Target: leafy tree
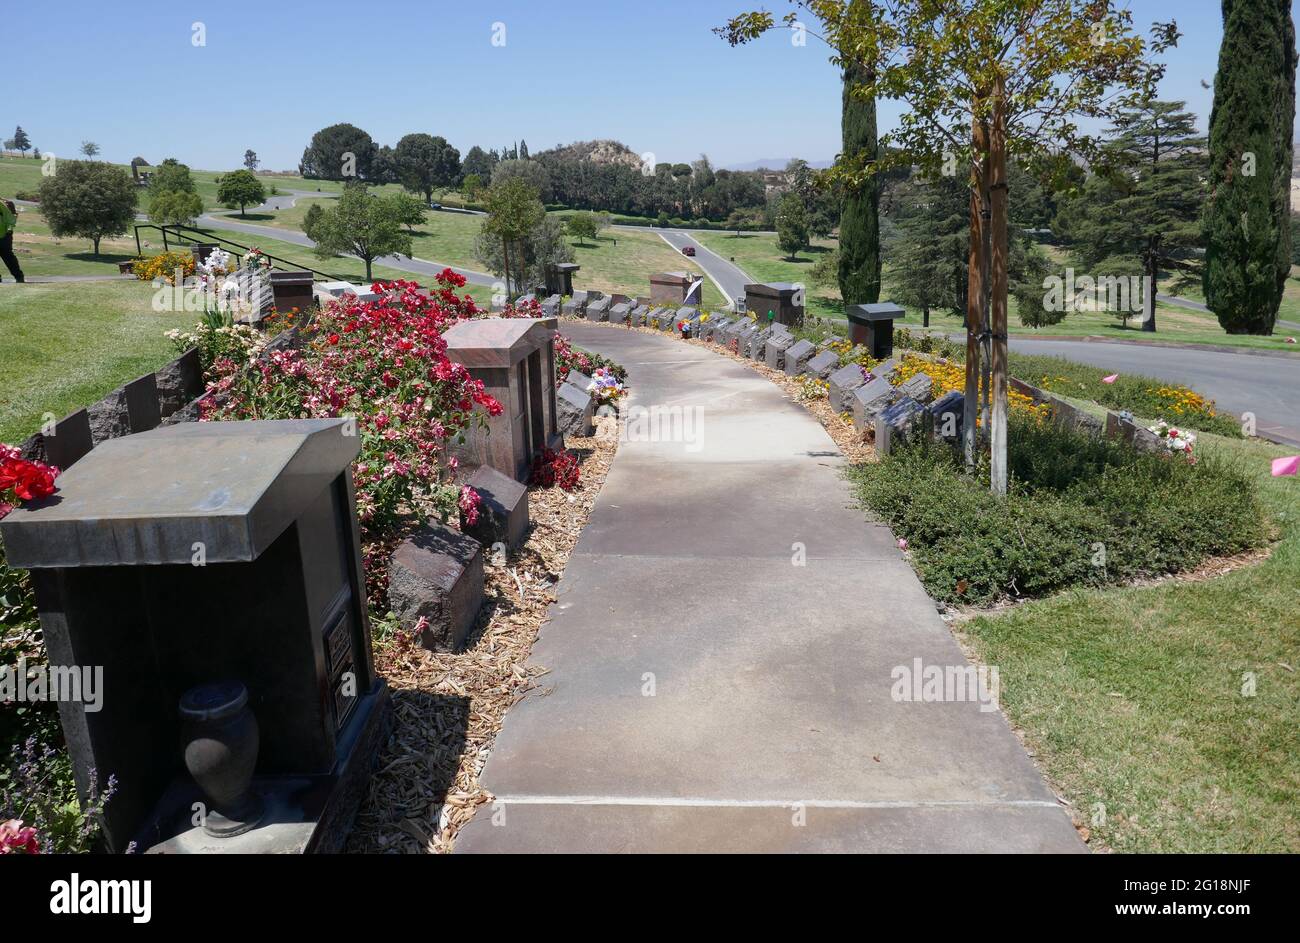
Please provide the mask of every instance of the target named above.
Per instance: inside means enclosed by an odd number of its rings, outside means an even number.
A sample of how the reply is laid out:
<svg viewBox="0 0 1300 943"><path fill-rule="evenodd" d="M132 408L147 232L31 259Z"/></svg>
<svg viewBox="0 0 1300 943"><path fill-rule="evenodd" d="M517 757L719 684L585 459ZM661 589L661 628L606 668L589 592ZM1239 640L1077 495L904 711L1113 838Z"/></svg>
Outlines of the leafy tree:
<svg viewBox="0 0 1300 943"><path fill-rule="evenodd" d="M255 172L260 164L260 161L255 151L251 149L246 149L243 159L244 167L251 172Z"/></svg>
<svg viewBox="0 0 1300 943"><path fill-rule="evenodd" d="M963 181L940 175L930 180L918 177L901 184L897 196L897 225L890 240L890 289L894 301L921 310L924 326L928 326L931 310L948 309L964 315L969 224L969 192Z"/></svg>
<svg viewBox="0 0 1300 943"><path fill-rule="evenodd" d="M319 202L313 202L308 208L303 218L302 230L304 234L314 241L316 241L315 230L319 224L324 211Z"/></svg>
<svg viewBox="0 0 1300 943"><path fill-rule="evenodd" d="M520 285L525 274L524 266L518 261L512 270L511 247L516 247L516 254L519 254L518 244L526 240L546 217L545 209L539 198L537 189L520 176L508 175L502 181L493 183L486 195L487 216L481 231L499 243L502 249L500 272L505 277L508 296L512 294L511 279L512 271L516 274L516 283ZM521 164L530 162L517 161Z"/></svg>
<svg viewBox="0 0 1300 943"><path fill-rule="evenodd" d="M241 216L246 215L245 210L247 204L260 204L266 201L265 187L250 169L241 169L222 175L218 180L217 199L227 207L239 206Z"/></svg>
<svg viewBox="0 0 1300 943"><path fill-rule="evenodd" d="M18 150L25 158L26 151L31 148L31 143L28 135L21 126L17 126L13 138L9 145L13 149Z"/></svg>
<svg viewBox="0 0 1300 943"><path fill-rule="evenodd" d="M492 171L492 183L494 187L510 179L520 179L537 192L538 198L544 202L550 202L552 193L549 175L545 167L536 160L511 159L500 161Z"/></svg>
<svg viewBox="0 0 1300 943"><path fill-rule="evenodd" d="M466 154L462 166L462 173L467 176L472 174L477 175L482 181L490 181L494 167L497 162L494 151L491 155L475 144Z"/></svg>
<svg viewBox="0 0 1300 943"><path fill-rule="evenodd" d="M202 200L198 195L189 167L173 158L166 158L153 172L149 186L148 215L155 223L173 225L190 225L203 211Z"/></svg>
<svg viewBox="0 0 1300 943"><path fill-rule="evenodd" d="M100 148L95 142L87 140L83 140L80 147L80 152L88 158L92 159L100 153Z"/></svg>
<svg viewBox="0 0 1300 943"><path fill-rule="evenodd" d="M138 191L133 181L124 169L107 163L71 160L60 162L57 173L42 180L39 188L40 210L55 237L72 236L91 240L95 257L99 255L101 238L123 235L134 220Z"/></svg>
<svg viewBox="0 0 1300 943"><path fill-rule="evenodd" d="M346 187L333 208L323 211L313 225L311 237L316 244L314 252L321 258L330 258L347 253L361 259L365 266L367 283L373 280L372 267L375 259L392 254L410 255L412 251L411 237L402 231L393 201L375 195L363 184Z"/></svg>
<svg viewBox="0 0 1300 943"><path fill-rule="evenodd" d="M517 282L520 286L545 283L547 266L576 260L575 255L568 238L565 225L555 216L547 215L525 238L511 245L511 263ZM501 241L491 233L481 230L474 243L474 257L494 274L505 274L505 258Z"/></svg>
<svg viewBox="0 0 1300 943"><path fill-rule="evenodd" d="M367 182L378 185L400 182L397 158L395 149L386 144L377 148L374 153Z"/></svg>
<svg viewBox="0 0 1300 943"><path fill-rule="evenodd" d="M202 201L198 194L181 191L161 191L150 196L149 209L149 217L155 223L167 225L192 225L196 219L203 211Z"/></svg>
<svg viewBox="0 0 1300 943"><path fill-rule="evenodd" d="M776 220L777 242L779 248L786 253L787 258L792 259L809 244L809 233L807 216L802 199L796 193L787 193L781 200Z"/></svg>
<svg viewBox="0 0 1300 943"><path fill-rule="evenodd" d="M741 229L754 228L762 221L762 210L753 207L746 209L735 209L728 216L725 224L728 229L734 229L738 237L741 233Z"/></svg>
<svg viewBox="0 0 1300 943"><path fill-rule="evenodd" d="M1152 101L1122 111L1115 117L1113 138L1107 145L1104 164L1107 169L1090 178L1081 197L1068 209L1069 226L1077 256L1087 266L1097 266L1110 260L1109 272L1117 275L1117 260L1136 260L1142 274L1153 279L1157 293L1162 273L1171 272L1180 276L1174 288L1189 284L1197 270L1196 250L1201 239L1200 218L1205 198L1205 140L1195 134L1195 116L1183 110L1183 103ZM1143 323L1144 331L1156 330L1154 315Z"/></svg>
<svg viewBox="0 0 1300 943"><path fill-rule="evenodd" d="M473 200L484 186L482 177L475 173L471 173L466 175L461 183L461 190L466 199Z"/></svg>
<svg viewBox="0 0 1300 943"><path fill-rule="evenodd" d="M1209 198L1205 209L1203 231L1205 251L1203 286L1206 302L1228 334L1272 334L1292 260L1290 210L1296 68L1295 30L1287 0L1223 0L1224 26L1209 129Z"/></svg>
<svg viewBox="0 0 1300 943"><path fill-rule="evenodd" d="M400 224L405 225L410 233L414 234L414 227L424 224L428 209L426 204L411 194L403 192L395 192L383 198L391 203L394 216Z"/></svg>
<svg viewBox="0 0 1300 943"><path fill-rule="evenodd" d="M811 283L824 288L838 288L839 249L835 248L821 255L809 270L808 277Z"/></svg>
<svg viewBox="0 0 1300 943"><path fill-rule="evenodd" d="M897 130L879 137L876 161L863 161L859 152L847 148L830 176L851 194L865 179L895 165L914 163L931 175L948 166L968 177L972 188L965 396L966 460L974 468L980 427L989 434L991 491L1007 493L1007 305L1009 281L1007 154L1041 165L1045 156L1066 153L1090 163L1100 154L1095 138L1080 129L1080 120L1112 117L1119 107L1151 99L1164 69L1147 59L1177 42L1176 25L1155 23L1150 47L1131 31L1132 14L1116 0L819 0L808 5L835 62L844 68L852 99L892 99L904 106ZM772 14L760 10L736 16L717 31L733 45L751 41L777 26ZM989 342L988 423L977 424L986 307Z"/></svg>
<svg viewBox="0 0 1300 943"><path fill-rule="evenodd" d="M397 144L395 155L397 175L401 185L410 191L423 194L426 204L432 199L432 193L435 188L445 188L453 186L460 173L460 152L448 143L445 138L421 133L406 134Z"/></svg>
<svg viewBox="0 0 1300 943"><path fill-rule="evenodd" d="M340 123L322 129L314 134L303 155L299 168L302 175L307 178L340 181L351 179L369 180L372 169L372 165L376 152L376 145L368 133L352 124Z"/></svg>
<svg viewBox="0 0 1300 943"><path fill-rule="evenodd" d="M1016 301L1020 322L1026 327L1039 328L1058 323L1068 314L1066 306L1048 307L1043 281L1052 273L1052 265L1042 251L1031 245L1026 245L1019 272L1012 275L1011 293Z"/></svg>
<svg viewBox="0 0 1300 943"><path fill-rule="evenodd" d="M587 240L595 240L599 229L595 214L588 211L578 211L567 218L566 227L568 234L582 243Z"/></svg>

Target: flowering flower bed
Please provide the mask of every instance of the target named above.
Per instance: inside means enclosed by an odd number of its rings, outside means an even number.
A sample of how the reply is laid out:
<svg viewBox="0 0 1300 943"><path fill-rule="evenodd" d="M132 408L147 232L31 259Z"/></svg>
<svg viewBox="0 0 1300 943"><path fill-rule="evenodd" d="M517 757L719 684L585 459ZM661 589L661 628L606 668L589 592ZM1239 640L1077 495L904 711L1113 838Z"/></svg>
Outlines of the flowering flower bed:
<svg viewBox="0 0 1300 943"><path fill-rule="evenodd" d="M203 415L205 419L264 419L354 417L362 448L353 472L362 527L380 533L404 516L449 518L462 506L462 488L453 481L457 460L446 455L447 446L479 418L473 413L476 405L497 416L502 408L464 368L448 359L442 333L464 310L423 294L413 282L398 282L373 285L380 298L365 303L350 295L331 303L315 317L306 347L259 355L255 347L214 357ZM451 282L443 272L438 278L445 290Z"/></svg>
<svg viewBox="0 0 1300 943"><path fill-rule="evenodd" d="M542 487L553 487L557 486L566 491L574 491L578 486L580 478L579 464L575 455L565 450L556 451L545 447L540 458L534 461L530 474L529 484Z"/></svg>
<svg viewBox="0 0 1300 943"><path fill-rule="evenodd" d="M899 386L922 372L930 377L934 386L936 397L952 391L965 392L965 368L962 363L946 360L932 360L912 354L904 354L890 379L892 385ZM1007 392L1009 408L1035 418L1042 418L1050 413L1050 404L1036 405L1029 396L1009 388Z"/></svg>
<svg viewBox="0 0 1300 943"><path fill-rule="evenodd" d="M148 258L137 258L133 264L133 273L138 280L151 282L159 278L172 285L176 285L176 274L178 269L182 278L192 276L196 269L192 253L168 251Z"/></svg>
<svg viewBox="0 0 1300 943"><path fill-rule="evenodd" d="M562 335L557 335L555 339L556 365L557 383L566 381L570 372L575 369L584 374L592 375L599 370L607 371L619 384L626 383L626 372L625 368L611 360L598 354L575 347ZM524 316L532 317L539 316L535 314L525 314Z"/></svg>

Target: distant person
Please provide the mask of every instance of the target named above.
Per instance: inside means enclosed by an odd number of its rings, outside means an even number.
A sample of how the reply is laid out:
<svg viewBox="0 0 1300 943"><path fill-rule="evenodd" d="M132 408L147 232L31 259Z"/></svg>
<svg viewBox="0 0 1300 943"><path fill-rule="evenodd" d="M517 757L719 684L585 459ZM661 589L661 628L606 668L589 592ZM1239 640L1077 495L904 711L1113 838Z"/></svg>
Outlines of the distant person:
<svg viewBox="0 0 1300 943"><path fill-rule="evenodd" d="M26 280L13 250L13 234L16 227L16 206L11 200L0 201L0 257L17 283L22 283Z"/></svg>

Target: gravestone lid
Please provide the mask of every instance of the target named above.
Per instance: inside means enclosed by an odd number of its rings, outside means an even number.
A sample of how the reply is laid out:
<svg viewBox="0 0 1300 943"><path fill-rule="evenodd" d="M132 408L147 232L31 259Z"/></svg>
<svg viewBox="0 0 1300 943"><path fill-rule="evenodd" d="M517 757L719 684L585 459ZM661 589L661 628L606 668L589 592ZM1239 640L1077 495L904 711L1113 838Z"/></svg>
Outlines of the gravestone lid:
<svg viewBox="0 0 1300 943"><path fill-rule="evenodd" d="M192 563L195 541L202 542L207 563L253 561L300 515L359 453L359 439L344 418L272 421L183 423L103 442L59 477L56 494L13 511L0 524L9 565L30 568Z"/></svg>
<svg viewBox="0 0 1300 943"><path fill-rule="evenodd" d="M851 321L870 322L903 319L906 315L905 309L896 304L889 302L874 303L846 306L846 317Z"/></svg>
<svg viewBox="0 0 1300 943"><path fill-rule="evenodd" d="M556 321L552 318L478 318L458 322L442 335L447 345L447 353L450 358L469 367L510 367L529 354L545 345L555 335Z"/></svg>

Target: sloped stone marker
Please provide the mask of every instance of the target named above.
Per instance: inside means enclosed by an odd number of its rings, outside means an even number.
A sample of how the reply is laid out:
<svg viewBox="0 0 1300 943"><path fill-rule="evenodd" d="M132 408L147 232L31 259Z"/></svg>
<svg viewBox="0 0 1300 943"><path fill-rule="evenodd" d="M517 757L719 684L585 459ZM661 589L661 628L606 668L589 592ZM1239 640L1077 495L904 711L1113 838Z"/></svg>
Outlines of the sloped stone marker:
<svg viewBox="0 0 1300 943"><path fill-rule="evenodd" d="M483 599L483 552L478 540L441 525L431 525L425 527L399 545L390 558L388 595L390 610L410 629L422 617L429 621L420 638L422 646L432 651L447 652L459 650L476 618Z"/></svg>
<svg viewBox="0 0 1300 943"><path fill-rule="evenodd" d="M853 389L851 393L851 408L855 428L859 430L874 429L876 419L890 404L897 393L896 389L891 385L887 377L879 376Z"/></svg>
<svg viewBox="0 0 1300 943"><path fill-rule="evenodd" d="M808 364L816 349L810 340L799 340L790 345L786 350L784 356L784 372L791 376L799 376L806 372Z"/></svg>
<svg viewBox="0 0 1300 943"><path fill-rule="evenodd" d="M557 425L561 434L583 437L591 435L594 431L594 402L591 396L585 389L567 381L560 384L557 390Z"/></svg>
<svg viewBox="0 0 1300 943"><path fill-rule="evenodd" d="M862 369L858 363L849 363L833 372L828 379L828 395L829 403L833 411L837 413L852 410L852 393L866 382Z"/></svg>
<svg viewBox="0 0 1300 943"><path fill-rule="evenodd" d="M588 321L597 322L601 322L607 320L611 301L607 298L600 298L588 304L585 314Z"/></svg>
<svg viewBox="0 0 1300 943"><path fill-rule="evenodd" d="M575 343L623 363L629 370L630 408L664 404L703 412L702 424L677 435L629 436L618 452L556 591L557 599L533 649L532 663L548 670L540 686L509 711L480 779L493 798L458 835L456 852L1079 852L1087 849L992 701L925 698L917 671L930 667L964 673L970 666L887 530L866 521L840 471L843 460L822 425L755 370L702 346L580 323L569 330ZM727 573L726 579L655 579L661 573Z"/></svg>
<svg viewBox="0 0 1300 943"><path fill-rule="evenodd" d="M827 379L834 370L838 369L839 359L838 355L832 350L821 350L808 361L807 372L822 379Z"/></svg>
<svg viewBox="0 0 1300 943"><path fill-rule="evenodd" d="M784 370L786 351L795 344L794 337L787 332L774 330L766 343L764 359L767 366L775 370Z"/></svg>
<svg viewBox="0 0 1300 943"><path fill-rule="evenodd" d="M608 317L609 323L619 324L623 324L627 321L631 308L629 304L625 302L621 302L611 306L609 310Z"/></svg>

